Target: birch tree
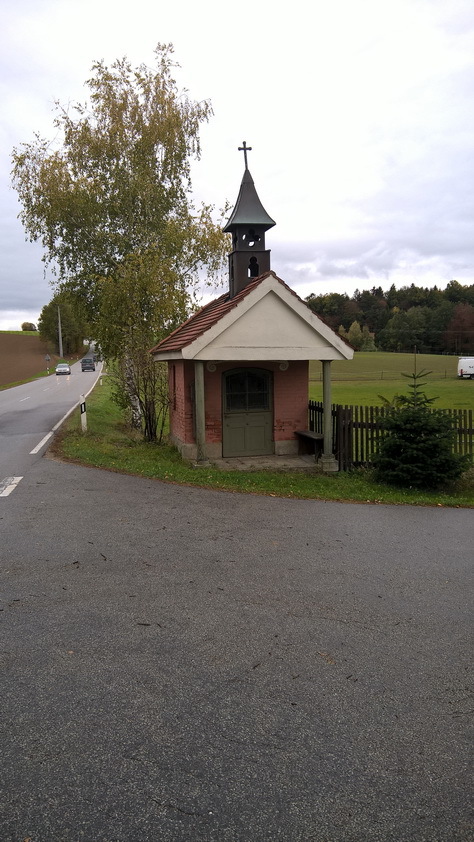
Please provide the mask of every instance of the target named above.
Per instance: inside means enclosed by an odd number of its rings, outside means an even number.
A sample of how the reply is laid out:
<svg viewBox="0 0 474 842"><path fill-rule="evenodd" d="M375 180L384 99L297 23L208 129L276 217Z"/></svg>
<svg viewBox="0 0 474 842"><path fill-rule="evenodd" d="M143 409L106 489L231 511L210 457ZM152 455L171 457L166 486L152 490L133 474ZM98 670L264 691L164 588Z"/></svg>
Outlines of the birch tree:
<svg viewBox="0 0 474 842"><path fill-rule="evenodd" d="M58 140L54 144L36 134L33 141L13 150L12 180L22 206L20 216L29 240L43 243L43 261L51 267L57 286L68 289L85 304L94 336L105 353L133 373L127 380L131 403L142 408L154 399L141 400L139 379L134 385L134 356L142 360L144 351L153 346L170 326L186 315L192 305L193 294L204 274L210 282L220 277L228 240L213 217L213 207L203 204L197 207L192 199L191 162L201 156L199 128L212 114L209 101L193 102L174 80L173 45L158 45L155 51L156 66L152 69L142 64L135 69L126 58L117 60L109 67L102 61L94 62L91 77L86 83L90 95L86 103L65 108L56 102L54 127ZM156 434L145 422L146 437L152 440Z"/></svg>

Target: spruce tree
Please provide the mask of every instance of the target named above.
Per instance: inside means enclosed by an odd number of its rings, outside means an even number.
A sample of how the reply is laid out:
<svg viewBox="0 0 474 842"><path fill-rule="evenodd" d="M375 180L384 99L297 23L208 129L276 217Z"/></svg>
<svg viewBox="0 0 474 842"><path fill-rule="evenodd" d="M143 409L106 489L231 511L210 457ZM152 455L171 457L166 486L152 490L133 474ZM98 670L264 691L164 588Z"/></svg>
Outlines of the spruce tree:
<svg viewBox="0 0 474 842"><path fill-rule="evenodd" d="M373 460L377 480L396 486L430 489L436 489L458 478L469 467L470 457L453 453L453 447L455 434L450 416L431 406L436 398L428 398L423 390L426 383L420 381L432 372L424 371L403 376L411 379L408 395L397 395L391 404L387 403L387 414L382 423L383 434L378 451Z"/></svg>

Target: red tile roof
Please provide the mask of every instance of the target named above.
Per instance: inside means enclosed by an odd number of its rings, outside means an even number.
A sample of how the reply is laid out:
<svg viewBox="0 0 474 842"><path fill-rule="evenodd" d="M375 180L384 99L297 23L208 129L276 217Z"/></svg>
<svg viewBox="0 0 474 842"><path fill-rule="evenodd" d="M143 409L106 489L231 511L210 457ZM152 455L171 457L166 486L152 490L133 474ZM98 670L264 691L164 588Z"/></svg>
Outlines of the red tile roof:
<svg viewBox="0 0 474 842"><path fill-rule="evenodd" d="M177 351L190 344L204 333L237 305L270 274L276 277L273 272L267 272L254 280L231 299L228 292L210 302L204 306L153 348L151 349L151 353L158 351Z"/></svg>
<svg viewBox="0 0 474 842"><path fill-rule="evenodd" d="M306 302L301 299L289 286L276 275L275 271L271 270L256 278L231 299L228 292L206 304L186 321L151 349L150 353L159 352L178 351L190 344L207 331L236 306L251 292L255 289L268 277L272 276L286 289L308 308L313 315L325 324L324 320L313 311ZM338 338L344 341L342 337Z"/></svg>

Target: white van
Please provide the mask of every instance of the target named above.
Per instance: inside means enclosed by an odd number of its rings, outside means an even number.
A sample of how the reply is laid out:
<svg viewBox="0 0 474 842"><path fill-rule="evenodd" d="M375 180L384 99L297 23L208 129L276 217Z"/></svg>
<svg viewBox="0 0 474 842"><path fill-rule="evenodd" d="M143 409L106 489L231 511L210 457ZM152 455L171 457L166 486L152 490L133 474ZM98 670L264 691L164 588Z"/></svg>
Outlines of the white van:
<svg viewBox="0 0 474 842"><path fill-rule="evenodd" d="M469 378L474 380L474 357L470 357L466 358L460 358L458 361L458 368L457 372L459 377L464 378Z"/></svg>

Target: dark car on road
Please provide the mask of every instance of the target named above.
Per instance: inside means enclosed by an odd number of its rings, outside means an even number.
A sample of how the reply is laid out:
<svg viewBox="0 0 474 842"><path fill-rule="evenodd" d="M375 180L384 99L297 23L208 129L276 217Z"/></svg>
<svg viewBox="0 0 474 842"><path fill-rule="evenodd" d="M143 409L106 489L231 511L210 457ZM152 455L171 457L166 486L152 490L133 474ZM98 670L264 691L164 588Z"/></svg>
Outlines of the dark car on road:
<svg viewBox="0 0 474 842"><path fill-rule="evenodd" d="M93 358L91 357L86 357L88 358L83 358L81 361L81 369L83 372L86 371L95 371L95 363Z"/></svg>

